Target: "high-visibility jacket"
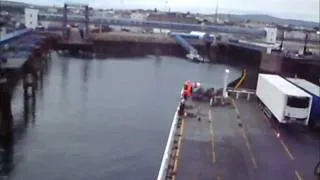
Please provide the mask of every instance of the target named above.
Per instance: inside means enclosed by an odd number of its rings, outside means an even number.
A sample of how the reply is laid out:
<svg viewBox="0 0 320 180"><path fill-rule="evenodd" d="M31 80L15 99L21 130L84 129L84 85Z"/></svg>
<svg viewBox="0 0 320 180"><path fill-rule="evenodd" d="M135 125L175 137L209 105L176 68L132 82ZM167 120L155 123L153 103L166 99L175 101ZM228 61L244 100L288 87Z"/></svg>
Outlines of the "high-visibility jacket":
<svg viewBox="0 0 320 180"><path fill-rule="evenodd" d="M192 92L192 87L189 83L187 86L187 89L184 89L183 94L187 96L188 97L190 97Z"/></svg>

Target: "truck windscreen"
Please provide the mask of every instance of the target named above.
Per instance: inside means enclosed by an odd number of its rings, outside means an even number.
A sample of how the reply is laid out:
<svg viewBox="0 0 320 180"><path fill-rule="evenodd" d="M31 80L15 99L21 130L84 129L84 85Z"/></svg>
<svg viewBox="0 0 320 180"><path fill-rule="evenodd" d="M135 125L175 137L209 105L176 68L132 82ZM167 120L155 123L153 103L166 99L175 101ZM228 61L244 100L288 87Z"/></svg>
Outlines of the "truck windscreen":
<svg viewBox="0 0 320 180"><path fill-rule="evenodd" d="M308 108L309 106L309 97L294 97L290 96L288 97L287 106L288 106L296 108Z"/></svg>

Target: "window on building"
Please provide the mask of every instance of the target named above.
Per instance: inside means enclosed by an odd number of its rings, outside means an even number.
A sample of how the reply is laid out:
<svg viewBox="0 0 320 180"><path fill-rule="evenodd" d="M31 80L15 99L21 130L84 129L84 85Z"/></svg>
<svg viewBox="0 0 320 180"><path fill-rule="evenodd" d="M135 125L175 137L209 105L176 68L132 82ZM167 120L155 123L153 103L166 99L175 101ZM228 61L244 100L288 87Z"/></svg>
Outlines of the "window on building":
<svg viewBox="0 0 320 180"><path fill-rule="evenodd" d="M30 21L29 24L32 25L32 21Z"/></svg>
<svg viewBox="0 0 320 180"><path fill-rule="evenodd" d="M32 14L30 14L30 18L32 18Z"/></svg>

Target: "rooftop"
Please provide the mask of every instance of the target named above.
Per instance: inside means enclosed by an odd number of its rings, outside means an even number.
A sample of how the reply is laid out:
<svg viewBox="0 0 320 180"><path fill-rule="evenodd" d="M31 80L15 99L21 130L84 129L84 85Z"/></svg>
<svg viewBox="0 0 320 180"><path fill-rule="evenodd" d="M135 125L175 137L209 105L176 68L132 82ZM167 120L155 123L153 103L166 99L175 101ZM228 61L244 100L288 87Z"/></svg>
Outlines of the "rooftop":
<svg viewBox="0 0 320 180"><path fill-rule="evenodd" d="M303 96L310 97L310 95L302 90L298 88L289 82L285 80L285 79L278 75L268 74L259 74L259 78L262 77L271 83L275 86L276 86L283 92L289 95L296 96Z"/></svg>
<svg viewBox="0 0 320 180"><path fill-rule="evenodd" d="M298 86L299 86L304 89L317 96L320 96L320 88L319 86L312 83L306 80L298 78L286 78L290 81Z"/></svg>

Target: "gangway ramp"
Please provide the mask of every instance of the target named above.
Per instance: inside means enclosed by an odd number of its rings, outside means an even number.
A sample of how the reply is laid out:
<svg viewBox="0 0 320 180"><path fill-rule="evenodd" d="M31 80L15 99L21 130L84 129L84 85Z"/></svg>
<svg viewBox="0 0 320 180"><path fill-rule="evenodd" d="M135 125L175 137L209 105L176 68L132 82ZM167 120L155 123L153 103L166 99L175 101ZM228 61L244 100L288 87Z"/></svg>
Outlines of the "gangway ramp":
<svg viewBox="0 0 320 180"><path fill-rule="evenodd" d="M179 35L175 34L171 34L171 37L175 39L178 44L187 52L187 55L186 55L188 59L193 60L191 61L202 62L203 60L203 59L198 53L198 51L183 38Z"/></svg>

